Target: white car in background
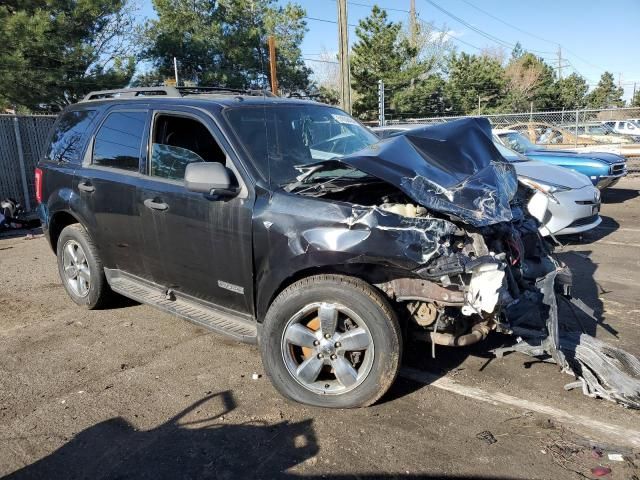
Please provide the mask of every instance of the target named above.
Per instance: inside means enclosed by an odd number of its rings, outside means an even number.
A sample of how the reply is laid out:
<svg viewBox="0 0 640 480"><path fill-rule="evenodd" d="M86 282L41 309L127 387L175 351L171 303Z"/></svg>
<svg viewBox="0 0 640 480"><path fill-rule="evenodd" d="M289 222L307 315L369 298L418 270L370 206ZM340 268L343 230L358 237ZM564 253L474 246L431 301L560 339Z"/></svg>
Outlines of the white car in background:
<svg viewBox="0 0 640 480"><path fill-rule="evenodd" d="M541 222L540 233L544 236L578 234L593 229L601 223L600 212L600 192L585 175L571 170L546 163L532 160L502 145L496 137L494 143L502 155L514 165L519 181L536 191L528 205L529 212ZM412 129L427 126L414 124L385 126L371 128L381 139L404 133Z"/></svg>
<svg viewBox="0 0 640 480"><path fill-rule="evenodd" d="M640 137L640 125L638 125L632 120L622 120L620 121L602 121L601 123L612 129L615 133L625 135L631 135Z"/></svg>
<svg viewBox="0 0 640 480"><path fill-rule="evenodd" d="M596 227L602 222L599 214L601 201L600 192L585 175L571 170L542 162L532 160L504 146L496 140L493 141L503 157L514 164L519 181L537 191L529 202L528 209L541 223L540 232L543 236L552 235L556 236L582 233Z"/></svg>

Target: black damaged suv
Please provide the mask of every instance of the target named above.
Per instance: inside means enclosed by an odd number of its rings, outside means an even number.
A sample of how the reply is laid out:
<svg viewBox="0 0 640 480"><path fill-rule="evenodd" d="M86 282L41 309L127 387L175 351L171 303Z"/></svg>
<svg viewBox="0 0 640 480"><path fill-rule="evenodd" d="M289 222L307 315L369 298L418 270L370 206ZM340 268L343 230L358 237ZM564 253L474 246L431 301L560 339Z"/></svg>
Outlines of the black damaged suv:
<svg viewBox="0 0 640 480"><path fill-rule="evenodd" d="M114 292L151 305L240 340L259 343L265 368L278 391L296 401L327 407L370 406L385 393L398 374L404 338L418 338L440 345L461 346L475 343L494 330L531 338L531 347L548 352L559 364L565 361L558 345L554 284L562 268L550 255L537 232L538 222L524 208L531 192L519 187L513 169L493 146L489 123L479 119L462 120L381 141L342 110L317 103L221 89L150 88L95 92L63 112L53 128L48 152L36 171L36 190L45 233L57 257L60 276L72 300L91 309L105 307Z"/></svg>

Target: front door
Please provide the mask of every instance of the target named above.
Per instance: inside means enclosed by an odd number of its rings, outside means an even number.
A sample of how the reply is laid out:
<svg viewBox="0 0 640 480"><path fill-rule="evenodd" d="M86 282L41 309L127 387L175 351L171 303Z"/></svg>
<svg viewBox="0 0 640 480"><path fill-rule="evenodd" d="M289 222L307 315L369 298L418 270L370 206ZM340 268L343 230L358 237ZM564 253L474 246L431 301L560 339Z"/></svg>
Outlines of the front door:
<svg viewBox="0 0 640 480"><path fill-rule="evenodd" d="M153 112L149 141L146 174L139 184L137 203L141 211L145 244L154 281L166 288L242 313L253 313L252 243L251 230L252 198L244 186L239 195L232 198L217 198L187 191L184 185L184 172L190 162L220 162L235 170L233 159L226 153L230 150L212 120L203 113L186 108Z"/></svg>

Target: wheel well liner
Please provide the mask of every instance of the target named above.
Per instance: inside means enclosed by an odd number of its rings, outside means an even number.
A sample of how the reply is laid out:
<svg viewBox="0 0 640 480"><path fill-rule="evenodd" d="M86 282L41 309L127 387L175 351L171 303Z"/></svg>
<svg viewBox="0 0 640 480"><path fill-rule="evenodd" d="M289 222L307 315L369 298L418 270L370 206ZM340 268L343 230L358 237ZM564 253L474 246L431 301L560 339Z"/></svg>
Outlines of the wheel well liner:
<svg viewBox="0 0 640 480"><path fill-rule="evenodd" d="M68 212L64 211L61 211L54 214L51 219L49 223L49 234L50 244L55 254L57 251L57 244L59 236L63 229L69 225L76 223L81 223L75 216Z"/></svg>

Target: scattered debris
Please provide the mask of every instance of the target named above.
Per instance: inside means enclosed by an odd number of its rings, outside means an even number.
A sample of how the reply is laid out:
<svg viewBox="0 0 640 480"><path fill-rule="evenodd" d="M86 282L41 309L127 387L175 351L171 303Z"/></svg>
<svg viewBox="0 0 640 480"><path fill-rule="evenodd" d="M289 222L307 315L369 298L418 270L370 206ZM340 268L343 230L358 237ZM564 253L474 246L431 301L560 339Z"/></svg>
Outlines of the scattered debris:
<svg viewBox="0 0 640 480"><path fill-rule="evenodd" d="M489 445L496 443L497 443L497 440L491 432L487 430L479 433L475 437L485 442Z"/></svg>
<svg viewBox="0 0 640 480"><path fill-rule="evenodd" d="M618 453L609 453L608 455L608 459L612 461L616 461L623 462L624 460L624 456Z"/></svg>
<svg viewBox="0 0 640 480"><path fill-rule="evenodd" d="M597 477L601 477L607 475L611 473L611 469L607 467L599 466L591 469L591 473Z"/></svg>
<svg viewBox="0 0 640 480"><path fill-rule="evenodd" d="M253 373L252 375L252 379L255 380L257 380L261 378L261 375L257 373Z"/></svg>

